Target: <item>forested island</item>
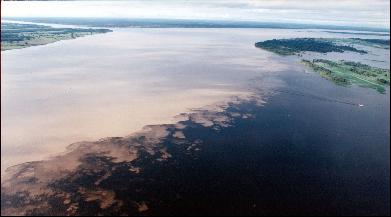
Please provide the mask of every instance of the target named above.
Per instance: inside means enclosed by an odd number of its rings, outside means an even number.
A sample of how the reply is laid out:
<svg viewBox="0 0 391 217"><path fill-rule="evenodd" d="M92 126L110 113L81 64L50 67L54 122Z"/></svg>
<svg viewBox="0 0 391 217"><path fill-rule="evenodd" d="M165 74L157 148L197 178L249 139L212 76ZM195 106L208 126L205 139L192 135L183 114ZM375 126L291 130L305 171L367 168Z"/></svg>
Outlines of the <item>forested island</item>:
<svg viewBox="0 0 391 217"><path fill-rule="evenodd" d="M62 40L71 39L88 35L111 32L112 30L108 29L78 28L55 28L48 26L31 24L9 23L1 23L1 51L7 50L16 49L39 45L42 45Z"/></svg>
<svg viewBox="0 0 391 217"><path fill-rule="evenodd" d="M292 39L276 39L259 42L255 43L255 46L281 55L293 55L301 52L308 51L323 53L332 52L340 52L349 51L361 53L366 53L366 51L357 49L351 46L343 45L339 45L327 39L317 38L296 38Z"/></svg>

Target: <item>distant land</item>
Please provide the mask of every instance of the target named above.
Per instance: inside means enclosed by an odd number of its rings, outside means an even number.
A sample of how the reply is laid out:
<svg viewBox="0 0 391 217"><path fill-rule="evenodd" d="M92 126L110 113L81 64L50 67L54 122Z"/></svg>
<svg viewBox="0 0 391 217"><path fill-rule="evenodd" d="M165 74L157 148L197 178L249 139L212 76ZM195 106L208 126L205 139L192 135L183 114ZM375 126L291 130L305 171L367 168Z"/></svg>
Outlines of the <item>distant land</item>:
<svg viewBox="0 0 391 217"><path fill-rule="evenodd" d="M323 32L338 34L342 34L357 35L374 36L390 36L390 34L388 33L381 33L365 32L359 32L343 31L330 31L328 30Z"/></svg>
<svg viewBox="0 0 391 217"><path fill-rule="evenodd" d="M52 17L3 17L3 19L17 21L23 21L43 23L63 24L72 25L82 25L96 27L128 27L151 28L229 28L267 28L290 29L320 29L343 30L369 31L382 32L388 32L391 30L384 28L368 27L346 26L325 25L317 24L282 23L274 22L244 21L213 20L202 20L180 19L146 19L124 18L74 18Z"/></svg>
<svg viewBox="0 0 391 217"><path fill-rule="evenodd" d="M62 40L71 39L84 36L102 33L110 32L113 30L105 29L65 28L55 28L47 26L41 25L30 24L8 23L1 23L1 51L5 50L18 49L33 46L42 45Z"/></svg>

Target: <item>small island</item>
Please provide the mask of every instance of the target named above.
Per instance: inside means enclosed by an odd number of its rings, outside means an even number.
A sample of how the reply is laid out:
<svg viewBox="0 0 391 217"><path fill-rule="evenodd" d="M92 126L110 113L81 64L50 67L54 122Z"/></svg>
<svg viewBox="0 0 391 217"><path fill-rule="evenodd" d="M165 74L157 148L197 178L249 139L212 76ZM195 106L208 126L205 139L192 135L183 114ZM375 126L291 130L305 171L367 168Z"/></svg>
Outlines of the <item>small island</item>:
<svg viewBox="0 0 391 217"><path fill-rule="evenodd" d="M378 68L357 62L345 61L333 61L321 59L315 59L311 61L307 60L302 60L303 63L311 68L316 72L317 72L323 77L334 82L335 83L341 85L348 85L355 84L363 87L367 87L375 89L381 93L385 93L385 86L390 84L390 71L385 69Z"/></svg>
<svg viewBox="0 0 391 217"><path fill-rule="evenodd" d="M43 45L51 43L62 40L72 39L83 36L103 33L112 32L112 30L108 29L82 28L55 28L48 26L31 24L9 23L1 23L1 51L24 48L32 46Z"/></svg>

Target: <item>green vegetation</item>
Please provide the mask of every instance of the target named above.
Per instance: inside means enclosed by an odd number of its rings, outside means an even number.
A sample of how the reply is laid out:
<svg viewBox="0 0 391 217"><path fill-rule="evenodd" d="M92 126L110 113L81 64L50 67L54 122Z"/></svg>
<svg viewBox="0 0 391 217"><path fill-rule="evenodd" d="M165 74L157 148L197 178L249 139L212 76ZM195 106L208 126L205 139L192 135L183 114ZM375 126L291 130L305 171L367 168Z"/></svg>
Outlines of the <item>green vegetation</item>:
<svg viewBox="0 0 391 217"><path fill-rule="evenodd" d="M348 85L355 84L363 87L367 87L375 89L381 93L385 93L385 86L388 86L390 83L390 71L388 70L374 67L364 64L356 62L344 61L333 61L321 59L314 59L313 61L303 60L301 61L325 78L332 81L337 84L342 85Z"/></svg>
<svg viewBox="0 0 391 217"><path fill-rule="evenodd" d="M41 25L28 24L8 23L1 23L1 51L6 50L22 48L33 46L46 44L61 40L72 39L79 37L101 33L112 32L108 29L98 29L64 28L55 28L47 26Z"/></svg>
<svg viewBox="0 0 391 217"><path fill-rule="evenodd" d="M378 68L357 62L345 61L333 61L322 59L315 59L311 61L303 60L301 61L317 72L323 77L339 85L347 86L352 84L375 89L381 93L385 93L385 87L390 85L390 70ZM309 51L318 53L341 52L349 51L364 54L368 51L360 50L351 45L359 45L370 46L380 48L389 49L389 39L372 39L350 38L295 38L293 39L274 39L256 43L255 46L281 55L292 55L296 54L300 55L301 52Z"/></svg>
<svg viewBox="0 0 391 217"><path fill-rule="evenodd" d="M366 53L366 51L357 49L351 46L343 45L339 45L327 39L317 38L295 38L293 39L274 39L256 43L255 46L281 55L291 55L305 51L309 51L322 53L333 52L340 52L349 51L361 53Z"/></svg>

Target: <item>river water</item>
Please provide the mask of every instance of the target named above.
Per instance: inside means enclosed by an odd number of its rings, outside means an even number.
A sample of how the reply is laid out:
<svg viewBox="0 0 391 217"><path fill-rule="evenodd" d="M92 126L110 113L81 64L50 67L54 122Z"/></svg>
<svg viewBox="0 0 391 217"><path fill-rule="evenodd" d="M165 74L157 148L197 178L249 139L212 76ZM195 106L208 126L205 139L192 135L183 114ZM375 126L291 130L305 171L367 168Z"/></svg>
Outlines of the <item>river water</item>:
<svg viewBox="0 0 391 217"><path fill-rule="evenodd" d="M340 35L311 30L247 29L182 29L178 28L166 29L148 29L114 29L114 32L52 43L46 45L15 50L2 51L1 108L1 165L2 171L9 166L28 161L40 160L64 151L65 147L74 142L97 139L110 136L124 136L141 129L144 125L170 123L176 121L175 116L190 109L212 104L229 99L232 96L243 96L252 92L251 85L255 77L266 88L281 88L287 84L280 76L291 71L305 73L295 58L283 58L254 47L254 42L276 38L335 36L352 37L352 35ZM387 107L389 91L384 95L377 95L376 91L357 88L341 88L329 83L331 90L320 95L333 98L345 98L350 101L364 102ZM357 93L359 92L359 99L352 99L348 92ZM384 109L378 112L386 119L390 115ZM383 55L379 59L390 59Z"/></svg>

